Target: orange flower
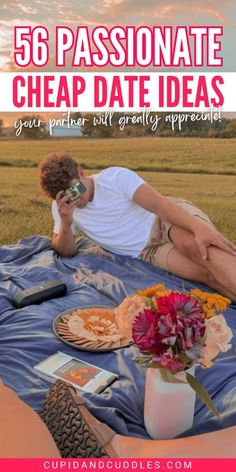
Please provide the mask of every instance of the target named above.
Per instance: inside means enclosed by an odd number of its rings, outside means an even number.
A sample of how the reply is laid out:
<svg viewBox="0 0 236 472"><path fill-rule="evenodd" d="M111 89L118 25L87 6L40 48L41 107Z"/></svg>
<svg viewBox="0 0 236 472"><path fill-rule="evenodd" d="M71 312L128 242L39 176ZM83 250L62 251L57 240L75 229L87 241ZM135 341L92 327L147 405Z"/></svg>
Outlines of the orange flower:
<svg viewBox="0 0 236 472"><path fill-rule="evenodd" d="M203 292L199 289L195 289L190 292L190 293L199 300L200 305L201 304L205 317L205 318L209 318L215 315L217 310L218 311L223 311L227 308L231 301L231 300L221 295L215 293L211 293Z"/></svg>
<svg viewBox="0 0 236 472"><path fill-rule="evenodd" d="M231 301L227 298L221 295L216 293L212 293L204 292L197 288L190 291L190 295L196 298L200 304L202 309L202 318L206 319L210 318L214 316L219 312L226 310ZM157 284L142 291L138 291L135 295L148 299L144 302L149 306L149 302L156 303L154 299L164 295L168 295L172 292L163 285L165 284Z"/></svg>
<svg viewBox="0 0 236 472"><path fill-rule="evenodd" d="M172 291L165 288L164 284L157 284L157 285L150 287L143 291L140 291L136 292L136 295L143 297L151 298L152 297L158 297L163 295L167 295Z"/></svg>
<svg viewBox="0 0 236 472"><path fill-rule="evenodd" d="M214 307L219 311L225 311L231 302L231 300L218 294L209 294L207 303L209 307Z"/></svg>

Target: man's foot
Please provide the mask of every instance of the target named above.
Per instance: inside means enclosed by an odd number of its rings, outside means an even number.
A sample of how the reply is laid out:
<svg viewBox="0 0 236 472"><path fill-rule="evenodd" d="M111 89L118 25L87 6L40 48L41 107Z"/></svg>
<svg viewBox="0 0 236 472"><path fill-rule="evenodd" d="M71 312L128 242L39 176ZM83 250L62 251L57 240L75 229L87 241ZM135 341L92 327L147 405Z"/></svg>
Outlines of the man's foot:
<svg viewBox="0 0 236 472"><path fill-rule="evenodd" d="M88 410L85 406L83 398L77 394L73 388L61 380L57 380L48 393L41 416L52 435L60 451L62 457L84 457L82 458L95 457L99 458L106 457L118 457L111 444L112 439L116 433L107 425L98 421Z"/></svg>

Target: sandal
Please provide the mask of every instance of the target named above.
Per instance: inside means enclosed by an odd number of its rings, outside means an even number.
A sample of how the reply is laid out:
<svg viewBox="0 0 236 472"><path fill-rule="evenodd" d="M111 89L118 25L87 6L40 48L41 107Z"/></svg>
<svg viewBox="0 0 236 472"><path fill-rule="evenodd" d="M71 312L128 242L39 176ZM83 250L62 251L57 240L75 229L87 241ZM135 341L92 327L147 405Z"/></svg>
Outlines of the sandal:
<svg viewBox="0 0 236 472"><path fill-rule="evenodd" d="M82 397L76 393L74 388L61 380L57 380L52 386L49 391L46 398L41 416L52 435L63 458L87 458L92 457L96 458L111 457L118 457L110 443L115 433L109 426L104 423L99 423L93 415L88 410L84 405L84 401Z"/></svg>

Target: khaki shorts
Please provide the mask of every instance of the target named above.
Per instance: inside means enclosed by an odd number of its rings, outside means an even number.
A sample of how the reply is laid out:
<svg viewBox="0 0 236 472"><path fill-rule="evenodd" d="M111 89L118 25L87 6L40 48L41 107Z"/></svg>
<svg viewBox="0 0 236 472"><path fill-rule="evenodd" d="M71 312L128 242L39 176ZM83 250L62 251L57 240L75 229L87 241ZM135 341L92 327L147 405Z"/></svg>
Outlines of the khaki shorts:
<svg viewBox="0 0 236 472"><path fill-rule="evenodd" d="M174 225L165 220L158 216L153 226L148 244L145 246L140 255L141 259L150 262L156 266L166 270L168 270L167 259L169 252L175 247L169 236L170 229ZM198 208L191 202L178 198L168 197L172 202L179 204L183 208L190 214L201 218L209 223L213 225L209 218L203 211Z"/></svg>

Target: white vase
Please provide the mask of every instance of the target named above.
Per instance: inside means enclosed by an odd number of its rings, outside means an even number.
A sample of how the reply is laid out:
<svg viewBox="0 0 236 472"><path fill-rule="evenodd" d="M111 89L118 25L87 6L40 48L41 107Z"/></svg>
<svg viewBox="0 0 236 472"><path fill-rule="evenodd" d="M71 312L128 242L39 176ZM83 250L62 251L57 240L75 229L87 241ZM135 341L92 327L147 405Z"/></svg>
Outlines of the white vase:
<svg viewBox="0 0 236 472"><path fill-rule="evenodd" d="M174 376L182 382L170 382L164 381L161 375L161 370L157 368L148 368L146 375L144 411L144 421L147 432L154 439L170 439L182 433L190 428L193 423L195 400L196 395L194 390L190 387L186 380L186 372L180 372ZM195 365L187 371L193 375L195 370Z"/></svg>

